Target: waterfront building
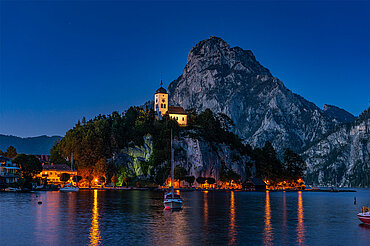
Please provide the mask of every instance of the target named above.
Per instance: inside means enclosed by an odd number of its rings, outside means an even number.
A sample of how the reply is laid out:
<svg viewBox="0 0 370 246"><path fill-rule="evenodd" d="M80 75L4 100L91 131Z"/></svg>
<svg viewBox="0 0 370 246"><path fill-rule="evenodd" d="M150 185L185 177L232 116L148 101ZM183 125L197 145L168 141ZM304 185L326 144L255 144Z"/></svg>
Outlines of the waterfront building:
<svg viewBox="0 0 370 246"><path fill-rule="evenodd" d="M244 183L243 184L243 189L246 190L261 191L265 191L267 187L266 183L261 179L254 177L249 179Z"/></svg>
<svg viewBox="0 0 370 246"><path fill-rule="evenodd" d="M160 88L156 90L156 92L154 96L154 109L156 113L159 118L163 117L166 113L168 113L170 118L176 120L180 126L186 126L187 124L187 115L183 107L171 106L169 106L168 101L168 95L167 91L164 87L163 89L162 77L161 79L161 84Z"/></svg>
<svg viewBox="0 0 370 246"><path fill-rule="evenodd" d="M20 168L15 165L17 164L13 163L12 163L11 159L1 156L0 157L0 182L9 184L14 183L18 181L18 176L17 172Z"/></svg>
<svg viewBox="0 0 370 246"><path fill-rule="evenodd" d="M52 164L43 164L43 170L36 177L44 179L46 179L48 183L50 183L56 185L60 185L66 183L62 181L60 181L60 177L62 173L66 173L70 174L70 179L66 182L72 182L74 176L77 176L77 171L71 171L71 167L65 164L56 164L50 163Z"/></svg>

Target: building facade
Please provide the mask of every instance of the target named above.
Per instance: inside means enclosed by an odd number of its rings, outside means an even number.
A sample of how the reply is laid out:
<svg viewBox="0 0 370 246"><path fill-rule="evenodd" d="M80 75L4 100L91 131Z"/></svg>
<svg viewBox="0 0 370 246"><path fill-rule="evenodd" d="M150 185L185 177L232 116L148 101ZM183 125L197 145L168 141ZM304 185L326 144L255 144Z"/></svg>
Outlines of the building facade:
<svg viewBox="0 0 370 246"><path fill-rule="evenodd" d="M20 168L15 165L17 164L13 163L12 163L11 159L1 156L0 157L0 182L9 184L14 183L16 183L18 180L18 175L17 173Z"/></svg>
<svg viewBox="0 0 370 246"><path fill-rule="evenodd" d="M154 96L154 109L158 116L162 117L163 116L167 113L168 113L170 118L176 120L180 126L187 126L187 115L183 107L179 107L171 106L168 105L168 95L167 91L163 87L162 78L159 90L158 88Z"/></svg>
<svg viewBox="0 0 370 246"><path fill-rule="evenodd" d="M43 164L43 170L37 176L37 177L42 179L46 179L48 183L56 185L61 185L66 183L60 180L62 173L66 173L70 174L70 179L66 182L71 182L77 180L73 177L77 176L77 171L71 171L71 167L65 164L56 164L50 163L52 164Z"/></svg>

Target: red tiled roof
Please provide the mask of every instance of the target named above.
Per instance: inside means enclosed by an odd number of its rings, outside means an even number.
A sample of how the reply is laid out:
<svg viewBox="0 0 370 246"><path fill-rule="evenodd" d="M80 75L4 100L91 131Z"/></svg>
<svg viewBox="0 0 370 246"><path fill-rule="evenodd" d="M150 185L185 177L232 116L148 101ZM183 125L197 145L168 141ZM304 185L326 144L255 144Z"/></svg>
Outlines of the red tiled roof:
<svg viewBox="0 0 370 246"><path fill-rule="evenodd" d="M48 165L43 165L43 170L47 170L60 171L70 171L71 169L71 167L65 164L55 164L51 165L47 164Z"/></svg>
<svg viewBox="0 0 370 246"><path fill-rule="evenodd" d="M169 114L182 114L186 115L186 113L183 107L169 106L168 109Z"/></svg>

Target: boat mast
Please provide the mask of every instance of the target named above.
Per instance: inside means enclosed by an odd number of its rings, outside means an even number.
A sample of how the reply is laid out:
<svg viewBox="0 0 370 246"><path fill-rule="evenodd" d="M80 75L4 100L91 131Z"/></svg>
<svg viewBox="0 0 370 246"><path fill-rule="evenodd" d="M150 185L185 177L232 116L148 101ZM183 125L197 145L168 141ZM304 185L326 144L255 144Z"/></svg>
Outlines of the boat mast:
<svg viewBox="0 0 370 246"><path fill-rule="evenodd" d="M73 165L73 153L71 153L71 171L73 171L73 167L72 169Z"/></svg>
<svg viewBox="0 0 370 246"><path fill-rule="evenodd" d="M174 198L174 156L172 144L172 127L171 130L171 190L172 198Z"/></svg>

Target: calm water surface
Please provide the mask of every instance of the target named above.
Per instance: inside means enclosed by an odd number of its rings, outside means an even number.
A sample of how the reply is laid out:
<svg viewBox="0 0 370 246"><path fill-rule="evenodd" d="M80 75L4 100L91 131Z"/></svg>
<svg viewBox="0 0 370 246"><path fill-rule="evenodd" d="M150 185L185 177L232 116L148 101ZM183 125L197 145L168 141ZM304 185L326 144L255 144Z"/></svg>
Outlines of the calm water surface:
<svg viewBox="0 0 370 246"><path fill-rule="evenodd" d="M338 245L370 245L370 227L363 225L355 216L361 205L370 204L370 189L361 189L354 193L267 192L183 192L184 206L180 212L163 211L163 193L147 191L81 191L77 193L44 192L24 194L0 193L0 245L170 245ZM353 205L354 195L357 199L357 205ZM38 201L43 201L42 205L38 205Z"/></svg>

